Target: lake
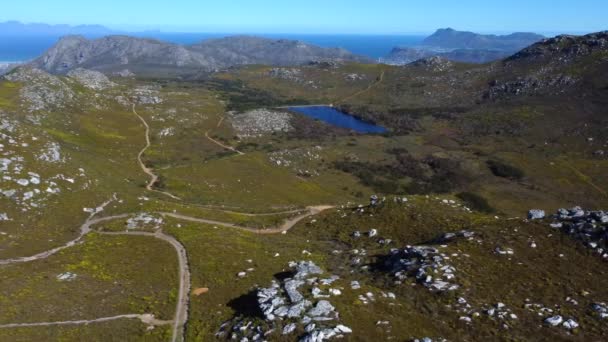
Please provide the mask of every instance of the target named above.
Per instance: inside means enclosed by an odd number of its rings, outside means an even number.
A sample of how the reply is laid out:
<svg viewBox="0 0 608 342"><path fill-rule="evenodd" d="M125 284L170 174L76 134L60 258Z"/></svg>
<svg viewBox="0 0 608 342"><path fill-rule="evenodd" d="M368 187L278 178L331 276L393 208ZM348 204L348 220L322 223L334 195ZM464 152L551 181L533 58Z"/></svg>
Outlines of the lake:
<svg viewBox="0 0 608 342"><path fill-rule="evenodd" d="M361 133L384 133L389 131L386 128L363 121L345 113L344 113L333 107L327 106L303 106L301 107L289 107L290 110L324 122L335 126L352 130Z"/></svg>

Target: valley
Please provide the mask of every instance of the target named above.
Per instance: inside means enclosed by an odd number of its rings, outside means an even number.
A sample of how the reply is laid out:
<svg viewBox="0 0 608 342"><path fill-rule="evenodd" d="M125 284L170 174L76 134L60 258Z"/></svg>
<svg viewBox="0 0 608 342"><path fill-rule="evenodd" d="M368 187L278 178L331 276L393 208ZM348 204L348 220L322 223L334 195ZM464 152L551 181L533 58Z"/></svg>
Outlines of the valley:
<svg viewBox="0 0 608 342"><path fill-rule="evenodd" d="M608 206L606 109L608 94L608 34L604 32L580 37L562 36L537 43L504 60L486 64L465 64L431 56L403 66L370 63L353 57L316 61L292 57L287 64L248 62L197 71L195 77L173 77L193 67L171 64L161 73L148 74L152 62L129 58L128 73L111 60L103 68L59 70L78 51L59 44L44 58L9 72L0 82L0 202L0 340L181 341L235 340L318 341L340 337L348 341L395 340L471 341L480 339L581 341L606 339L608 292L600 280L606 278ZM344 116L373 131L353 129L329 115ZM99 49L102 43L81 42L86 49Z"/></svg>

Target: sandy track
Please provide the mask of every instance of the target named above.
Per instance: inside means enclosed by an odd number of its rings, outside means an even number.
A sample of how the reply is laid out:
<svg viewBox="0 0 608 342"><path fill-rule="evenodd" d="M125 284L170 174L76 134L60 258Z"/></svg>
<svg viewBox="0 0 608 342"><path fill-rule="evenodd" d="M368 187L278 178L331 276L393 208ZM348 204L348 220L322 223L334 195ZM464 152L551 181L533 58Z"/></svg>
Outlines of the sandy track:
<svg viewBox="0 0 608 342"><path fill-rule="evenodd" d="M89 217L80 227L80 233L76 238L59 247L27 257L22 257L0 260L0 265L4 265L20 263L30 262L47 258L65 249L73 246L81 242L86 235L91 232L91 226L104 222L128 217L131 214L124 214L105 217L98 218L94 218L96 214L102 211L113 200L109 200L96 209L96 212L92 213Z"/></svg>
<svg viewBox="0 0 608 342"><path fill-rule="evenodd" d="M146 190L154 192L159 193L177 200L181 200L179 197L175 196L170 193L154 189L154 185L158 182L159 176L154 173L152 168L147 167L144 162L142 158L147 149L151 146L150 133L150 128L148 124L143 117L139 115L135 109L135 104L133 104L132 107L133 114L137 116L144 126L145 128L145 135L146 145L139 153L137 157L140 166L144 173L150 176L150 180L146 186Z"/></svg>
<svg viewBox="0 0 608 342"><path fill-rule="evenodd" d="M172 324L174 321L167 321L157 320L154 315L148 314L127 314L121 315L100 318L89 320L78 320L68 321L48 322L24 323L5 324L0 325L0 329L5 328L35 327L55 326L68 325L86 325L95 323L99 323L117 320L122 319L139 319L144 323L148 325L152 325L156 326Z"/></svg>
<svg viewBox="0 0 608 342"><path fill-rule="evenodd" d="M188 318L189 298L191 278L186 250L180 242L171 236L163 233L161 229L155 233L141 232L101 232L100 234L105 235L118 236L122 235L155 237L171 244L177 252L179 264L179 290L176 308L176 311L173 322L174 326L171 342L183 341L185 337L185 329Z"/></svg>
<svg viewBox="0 0 608 342"><path fill-rule="evenodd" d="M212 130L209 130L205 132L205 136L208 140L224 149L229 150L236 153L240 155L246 154L242 152L233 147L224 144L214 139L209 136L209 132ZM219 128L224 120L223 116L219 121L217 125L218 129Z"/></svg>
<svg viewBox="0 0 608 342"><path fill-rule="evenodd" d="M175 213L160 212L161 215L183 220L193 222L215 225L237 229L263 235L268 234L278 234L289 230L295 226L298 223L304 219L311 216L316 215L326 210L334 208L333 206L314 206L307 209L308 212L291 219L287 220L280 226L276 228L262 229L240 226L235 224L212 220L191 217Z"/></svg>

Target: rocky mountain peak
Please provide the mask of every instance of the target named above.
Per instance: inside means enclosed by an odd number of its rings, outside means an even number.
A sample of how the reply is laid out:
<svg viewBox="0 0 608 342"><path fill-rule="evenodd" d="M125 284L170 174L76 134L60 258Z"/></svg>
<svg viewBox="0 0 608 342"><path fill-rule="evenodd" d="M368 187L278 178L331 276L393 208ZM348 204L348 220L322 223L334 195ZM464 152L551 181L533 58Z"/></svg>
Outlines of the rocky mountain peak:
<svg viewBox="0 0 608 342"><path fill-rule="evenodd" d="M566 35L562 35L552 38L545 39L524 49L507 59L507 62L522 60L524 59L529 61L545 59L547 58L558 59L562 62L566 63L579 56L585 56L597 51L608 51L608 31L603 31L582 36Z"/></svg>

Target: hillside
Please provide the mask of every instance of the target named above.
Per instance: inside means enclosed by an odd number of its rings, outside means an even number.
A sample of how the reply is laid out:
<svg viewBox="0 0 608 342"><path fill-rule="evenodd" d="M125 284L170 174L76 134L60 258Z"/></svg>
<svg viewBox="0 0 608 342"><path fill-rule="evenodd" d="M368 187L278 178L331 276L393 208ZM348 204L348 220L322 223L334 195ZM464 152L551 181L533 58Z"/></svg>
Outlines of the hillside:
<svg viewBox="0 0 608 342"><path fill-rule="evenodd" d="M341 50L320 50L300 43L237 37L187 47L128 37L109 37L93 41L70 36L32 65L17 67L0 80L0 341L60 340L69 341L425 341L607 341L608 291L604 283L608 270L608 142L605 130L608 125L608 32L581 36L562 36L539 42L506 59L482 65L455 62L434 55L404 66L351 62L359 59ZM381 134L360 133L332 122L299 114L293 106L330 104L349 119L384 128ZM194 80L187 76L219 65L233 65ZM121 72L127 70L149 76L151 70L171 77L153 78Z"/></svg>

